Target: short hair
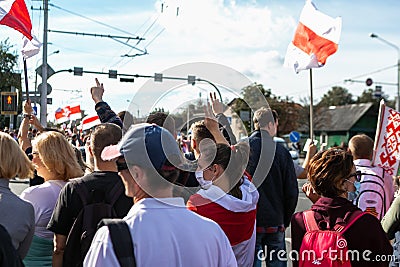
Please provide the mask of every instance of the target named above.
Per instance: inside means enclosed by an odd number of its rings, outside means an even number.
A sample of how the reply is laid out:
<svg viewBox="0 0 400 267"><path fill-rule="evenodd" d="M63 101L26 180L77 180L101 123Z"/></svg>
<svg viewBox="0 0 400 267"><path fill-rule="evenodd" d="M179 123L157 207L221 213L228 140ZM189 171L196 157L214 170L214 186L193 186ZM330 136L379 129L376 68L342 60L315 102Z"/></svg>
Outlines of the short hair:
<svg viewBox="0 0 400 267"><path fill-rule="evenodd" d="M91 148L93 152L95 158L102 161L101 156L102 150L103 152L104 147L111 145L116 145L121 140L122 136L122 131L120 127L115 124L109 123L103 123L98 125L97 125L94 131L92 132L91 137Z"/></svg>
<svg viewBox="0 0 400 267"><path fill-rule="evenodd" d="M33 177L34 168L31 162L27 156L22 150L17 143L10 135L6 133L0 132L0 177L3 178L9 179L17 177L24 178Z"/></svg>
<svg viewBox="0 0 400 267"><path fill-rule="evenodd" d="M120 118L123 124L123 129L128 130L130 126L134 124L134 118L132 114L128 111L123 110L125 111L119 111L118 115Z"/></svg>
<svg viewBox="0 0 400 267"><path fill-rule="evenodd" d="M207 128L204 120L201 120L196 122L191 125L192 135L192 139L193 139L198 143L196 144L200 145L200 142L205 139L210 139L214 141L215 142L214 136L211 133Z"/></svg>
<svg viewBox="0 0 400 267"><path fill-rule="evenodd" d="M84 173L81 168L72 145L68 141L65 136L60 133L53 131L47 131L49 132L44 132L34 139L33 145L39 154L39 157L43 163L46 168L51 172L55 174L56 178L62 180L66 181L72 178L81 177Z"/></svg>
<svg viewBox="0 0 400 267"><path fill-rule="evenodd" d="M150 123L151 124L153 123L166 129L174 136L176 136L175 133L175 121L172 116L167 114L168 113L160 112L156 112L149 115L146 120L146 123Z"/></svg>
<svg viewBox="0 0 400 267"><path fill-rule="evenodd" d="M349 148L352 154L355 159L372 159L373 153L373 149L374 141L368 136L364 134L360 134L352 137L349 142Z"/></svg>
<svg viewBox="0 0 400 267"><path fill-rule="evenodd" d="M279 119L276 111L269 108L268 108L263 107L255 111L253 118L254 126L255 130L259 130L259 129L264 127L268 125L270 122L275 123Z"/></svg>
<svg viewBox="0 0 400 267"><path fill-rule="evenodd" d="M332 198L339 196L344 193L343 184L350 175L354 167L353 158L350 153L342 149L335 147L333 147L323 152L318 152L311 160L308 169L308 178L310 181L312 186L317 193L323 196Z"/></svg>

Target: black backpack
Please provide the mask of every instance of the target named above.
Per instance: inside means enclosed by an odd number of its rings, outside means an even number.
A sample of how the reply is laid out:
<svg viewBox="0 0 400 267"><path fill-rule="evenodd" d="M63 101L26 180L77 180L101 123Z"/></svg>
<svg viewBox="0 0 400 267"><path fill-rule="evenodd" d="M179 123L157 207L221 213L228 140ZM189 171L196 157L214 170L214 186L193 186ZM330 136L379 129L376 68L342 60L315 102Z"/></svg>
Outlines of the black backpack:
<svg viewBox="0 0 400 267"><path fill-rule="evenodd" d="M83 261L88 251L95 234L100 221L105 218L118 218L113 206L115 203L124 192L124 187L122 182L117 182L113 188L107 193L102 190L93 190L90 193L81 178L71 182L76 184L74 188L77 192L82 202L83 207L76 218L70 231L67 238L63 258L63 267L76 266L83 266Z"/></svg>

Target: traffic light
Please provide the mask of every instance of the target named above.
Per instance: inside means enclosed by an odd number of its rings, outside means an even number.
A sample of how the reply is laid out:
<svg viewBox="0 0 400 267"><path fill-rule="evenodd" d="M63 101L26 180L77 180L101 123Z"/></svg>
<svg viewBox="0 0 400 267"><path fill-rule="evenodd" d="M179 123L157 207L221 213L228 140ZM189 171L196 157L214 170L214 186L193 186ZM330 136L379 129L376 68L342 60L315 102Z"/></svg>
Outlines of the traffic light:
<svg viewBox="0 0 400 267"><path fill-rule="evenodd" d="M1 114L4 115L17 115L18 112L17 107L18 109L17 97L17 93L15 92L2 92L1 95Z"/></svg>

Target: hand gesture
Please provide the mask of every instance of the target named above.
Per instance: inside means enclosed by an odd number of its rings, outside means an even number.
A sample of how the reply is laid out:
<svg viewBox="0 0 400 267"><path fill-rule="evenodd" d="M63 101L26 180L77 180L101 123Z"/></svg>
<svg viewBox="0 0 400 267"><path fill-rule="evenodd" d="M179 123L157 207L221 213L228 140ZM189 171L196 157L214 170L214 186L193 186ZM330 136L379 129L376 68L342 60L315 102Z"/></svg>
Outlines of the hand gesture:
<svg viewBox="0 0 400 267"><path fill-rule="evenodd" d="M38 119L35 115L31 114L29 122L31 125L35 126L37 130L42 131L43 131L43 128Z"/></svg>
<svg viewBox="0 0 400 267"><path fill-rule="evenodd" d="M30 115L34 113L33 110L33 108L32 108L30 99L29 99L25 101L23 109L23 113L26 114Z"/></svg>
<svg viewBox="0 0 400 267"><path fill-rule="evenodd" d="M319 196L314 190L311 184L309 183L305 183L302 187L302 191L304 192L307 197L308 198L314 203L320 198L320 194Z"/></svg>
<svg viewBox="0 0 400 267"><path fill-rule="evenodd" d="M215 115L218 114L223 113L224 111L224 106L217 97L215 91L214 93L210 93L211 104L212 110Z"/></svg>
<svg viewBox="0 0 400 267"><path fill-rule="evenodd" d="M212 110L209 102L207 102L207 105L204 110L205 112L205 117L204 121L205 125L210 132L213 133L217 131L219 131L219 125L217 120Z"/></svg>
<svg viewBox="0 0 400 267"><path fill-rule="evenodd" d="M104 88L102 82L101 85L97 78L95 78L96 86L91 88L90 93L91 91L92 98L96 104L103 101L102 99L104 92Z"/></svg>

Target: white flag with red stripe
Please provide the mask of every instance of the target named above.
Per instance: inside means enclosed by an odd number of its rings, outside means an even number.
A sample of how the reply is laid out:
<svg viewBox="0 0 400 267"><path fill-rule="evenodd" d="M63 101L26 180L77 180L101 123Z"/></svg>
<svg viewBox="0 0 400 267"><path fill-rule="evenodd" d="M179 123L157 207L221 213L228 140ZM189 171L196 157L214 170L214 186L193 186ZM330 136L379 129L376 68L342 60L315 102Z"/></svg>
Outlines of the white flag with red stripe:
<svg viewBox="0 0 400 267"><path fill-rule="evenodd" d="M313 68L318 68L324 66L328 57L337 51L341 32L342 21L341 17L333 18L317 10L317 9L311 0L306 0L306 3L301 13L299 23L294 36L293 41L289 44L286 55L284 65L288 67L293 67L297 73L302 70Z"/></svg>
<svg viewBox="0 0 400 267"><path fill-rule="evenodd" d="M81 112L80 105L75 105L77 106L66 106L63 108L58 108L55 113L56 124L57 123L59 124L70 120L76 120L82 118Z"/></svg>
<svg viewBox="0 0 400 267"><path fill-rule="evenodd" d="M37 54L40 50L41 44L32 33L32 26L29 14L24 0L0 0L0 24L8 26L20 32L24 35L23 47L22 52L24 58L26 59L32 56Z"/></svg>
<svg viewBox="0 0 400 267"><path fill-rule="evenodd" d="M386 106L382 99L380 106L379 118L375 137L373 165L376 166L382 167L391 175L397 175L399 165L400 153L400 112Z"/></svg>
<svg viewBox="0 0 400 267"><path fill-rule="evenodd" d="M82 119L82 126L81 124L82 130L86 130L91 128L99 124L101 124L101 122L98 116L96 115L91 115L93 116L88 115Z"/></svg>

